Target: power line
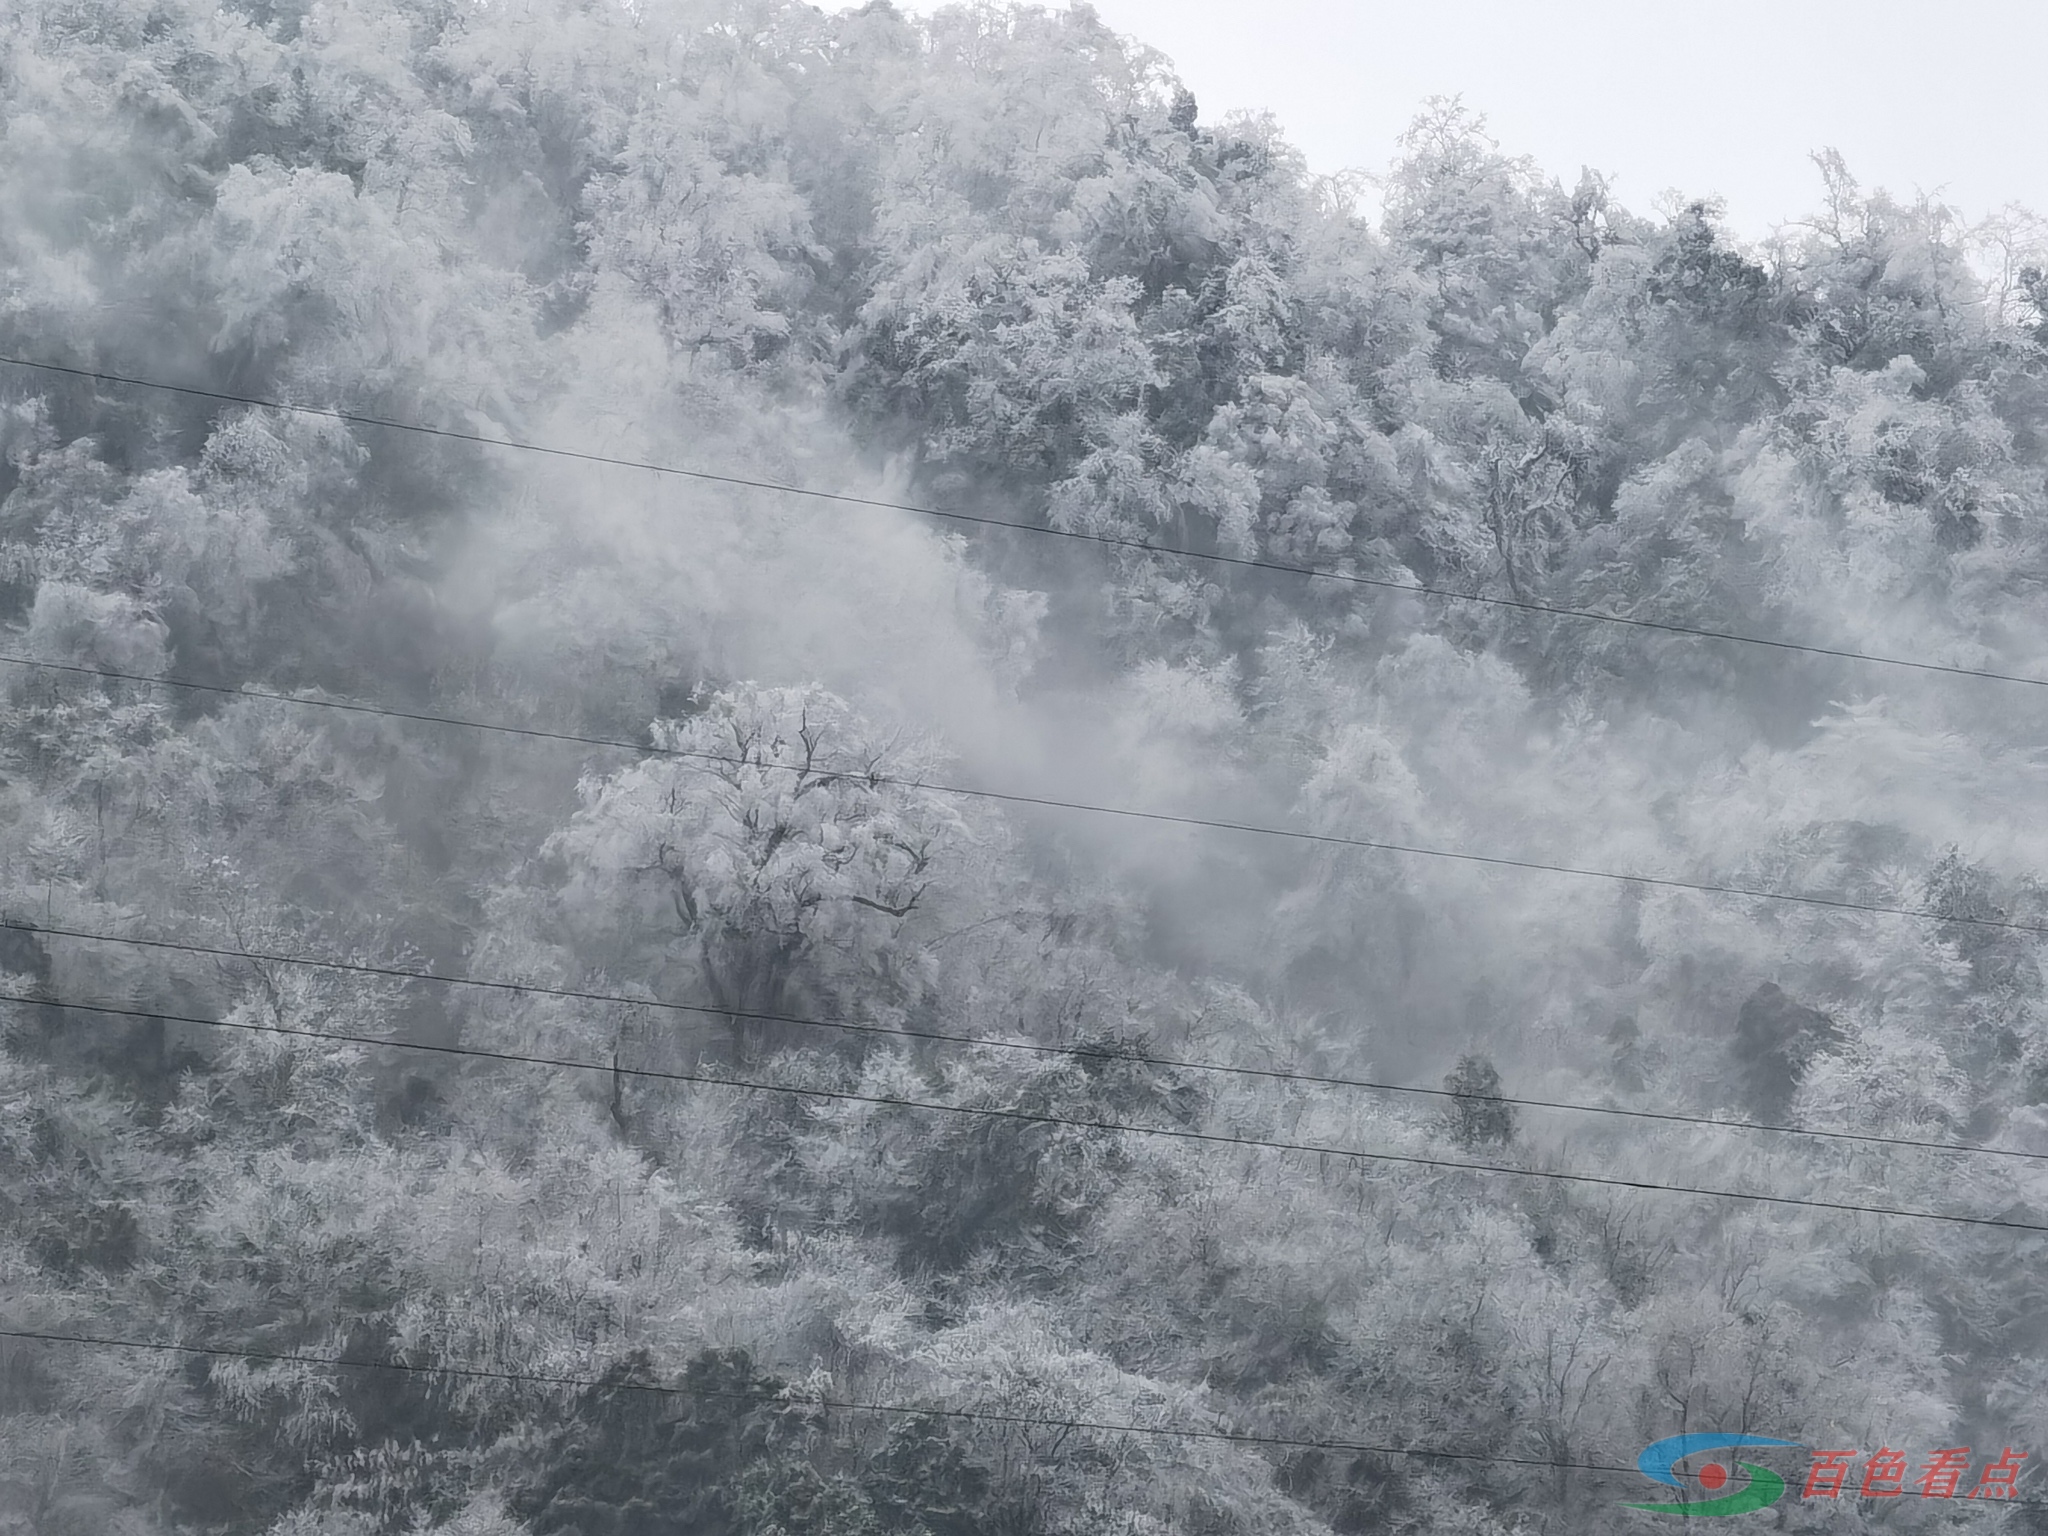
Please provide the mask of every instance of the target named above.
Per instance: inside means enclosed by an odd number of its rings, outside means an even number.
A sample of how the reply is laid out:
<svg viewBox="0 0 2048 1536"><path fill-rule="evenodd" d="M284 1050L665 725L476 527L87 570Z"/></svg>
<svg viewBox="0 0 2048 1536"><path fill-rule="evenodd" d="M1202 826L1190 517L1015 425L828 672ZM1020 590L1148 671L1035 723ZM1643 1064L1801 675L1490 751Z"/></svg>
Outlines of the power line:
<svg viewBox="0 0 2048 1536"><path fill-rule="evenodd" d="M1655 620L1486 595L1248 557L1162 547L1138 539L1055 527L789 484L503 438L329 408L303 405L0 355L0 363L125 386L155 390L492 447L864 507L899 511L934 519L1002 529L1228 567L1269 572L1565 618L1953 676L2048 688L2048 679L1768 638Z"/></svg>
<svg viewBox="0 0 2048 1536"><path fill-rule="evenodd" d="M2048 1235L2048 1225L1998 1218L1696 1186L1397 1153L1367 1151L1328 1144L1243 1136L1177 1127L1146 1126L983 1106L958 1105L839 1089L768 1083L701 1073L628 1067L621 1064L451 1046L167 1013L14 997L5 1001L46 1002L52 1006L341 1043L654 1080L1005 1121L1013 1123L1074 1128L1267 1151L1288 1152L1456 1172L1469 1172L1742 1202L1751 1202L1873 1216L1885 1216Z"/></svg>
<svg viewBox="0 0 2048 1536"><path fill-rule="evenodd" d="M40 1330L0 1328L0 1338L283 1364L297 1364L400 1374L417 1374L602 1391L624 1391L836 1411L998 1423L1024 1427L1136 1434L1157 1438L1211 1440L1253 1447L1389 1456L1518 1467L1641 1476L1638 1466L1294 1437L1179 1426L1150 1426L1121 1421L1045 1417L988 1410L936 1407L751 1392L706 1387L485 1368L352 1359L342 1356L149 1341ZM2048 1507L2048 1501L2015 1498L1996 1501L2002 1506ZM1938 1497L1919 1490L1902 1490L1907 1496ZM1695 1482L1693 1473L1675 1474Z"/></svg>
<svg viewBox="0 0 2048 1536"><path fill-rule="evenodd" d="M2048 925L1760 888L1574 866L1465 851L1402 844L1306 830L1036 796L862 772L860 782L981 800L1094 814L1153 823L1286 839L1315 845L1378 852L1683 891L2002 930L2048 935ZM665 747L616 738L597 737L331 700L304 698L260 688L236 688L0 654L0 664L51 670L111 680L163 686L570 743L629 750L648 755L792 772L804 771L797 763L754 762L707 751Z"/></svg>
<svg viewBox="0 0 2048 1536"><path fill-rule="evenodd" d="M476 434L1 357L0 361L114 383L154 388L274 410L297 412L363 425L389 428L492 446L498 446L735 486L900 511L922 516L1096 543L1111 547L1589 621L1605 622L1695 638L1741 643L1859 662L2048 687L2048 680L1776 640L1649 620L1433 588L1269 561L1160 548L1143 541L1008 521L1000 519L493 438ZM651 1077L946 1112L995 1116L1091 1129L1224 1142L1369 1160L1599 1183L1647 1190L1817 1207L1858 1212L2047 1232L2048 1226L1911 1210L1871 1207L1787 1197L1643 1183L1591 1176L1365 1152L1347 1149L1081 1120L619 1067L606 1064L437 1047L273 1026L234 1025L225 1021L187 1018L185 1022L236 1028L276 1029L279 1032L369 1045L436 1051L592 1071L614 1071L635 1077ZM2041 933L2048 932L2048 926L1955 916L1915 909L1848 902L1796 894L1649 877L1435 849L1429 849L1209 819L1100 806L934 784L921 786L943 793L1240 832L1270 835L1416 856L1426 856L1592 878L1598 877L1720 895L1798 902L1828 907ZM818 1408L995 1420L1024 1424L1199 1438L1371 1454L1479 1461L1541 1468L1633 1473L1633 1467L1263 1436L1248 1436L1225 1431L1173 1430L1130 1424L1035 1419L1026 1416L855 1402L813 1401ZM614 1383L565 1377L535 1376L470 1368L400 1366L388 1363L0 1329L0 1336L361 1369L402 1370L592 1387L623 1386L638 1391L683 1392L691 1395L745 1396L672 1387L649 1387L638 1383ZM1187 1068L1728 1127L1731 1123L1708 1118L1444 1091L1154 1058L1127 1058ZM267 695L288 702L314 704L411 719L648 752L661 750L638 744L324 701L292 699L285 695ZM2041 1159L2042 1154L1798 1128L1734 1126L1737 1129L1761 1129L1784 1133ZM257 691L193 684L165 678L132 678L131 681L150 682L230 694L257 694ZM180 1018L163 1014L58 1002L55 1006L148 1017ZM340 969L367 969L366 967L338 967L322 962L282 956L243 955L246 959L267 959L288 964L307 964ZM470 985L493 985L465 978L444 978L394 971L382 973L407 976L418 980L440 980ZM1011 1047L1117 1059L1114 1054L1031 1046ZM798 1018L786 1022L863 1030L867 1027ZM1009 1048L1011 1042L975 1041L971 1037L925 1036ZM662 755L704 757L721 763L735 760L677 750ZM610 999L627 1005L680 1007L688 1005L651 1004L641 999ZM71 934L72 937L147 944L142 940L113 940L110 936ZM60 667L99 676L120 676L95 669ZM504 983L516 991L547 992L553 990ZM918 1037L918 1031L872 1030ZM2043 1508L2038 1500L2007 1501ZM0 660L51 666L0 656ZM885 783L906 783L906 780L877 780ZM555 995L587 995L556 992Z"/></svg>
<svg viewBox="0 0 2048 1536"><path fill-rule="evenodd" d="M0 920L0 930L97 942L159 947L251 961L343 970L399 979L512 991L538 996L637 1007L755 1023L767 1023L1089 1061L1122 1062L1227 1076L1547 1110L1871 1145L2048 1162L2048 1154L2021 1149L1787 1125L1733 1121L1702 1115L1382 1082L1377 1080L1236 1065L1135 1051L1047 1044L710 1005L487 978L441 976L427 972L192 945ZM96 1011L150 1018L173 1017L152 1011L91 1006ZM0 996L0 1001L44 1001ZM65 1003L54 1006L81 1008L89 1005Z"/></svg>

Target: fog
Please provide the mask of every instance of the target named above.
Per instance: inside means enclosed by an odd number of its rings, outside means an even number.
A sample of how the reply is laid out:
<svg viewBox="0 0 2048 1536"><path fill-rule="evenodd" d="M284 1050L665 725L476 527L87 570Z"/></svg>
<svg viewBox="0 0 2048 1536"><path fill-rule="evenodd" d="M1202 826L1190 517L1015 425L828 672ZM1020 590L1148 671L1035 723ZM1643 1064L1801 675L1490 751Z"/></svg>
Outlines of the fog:
<svg viewBox="0 0 2048 1536"><path fill-rule="evenodd" d="M1636 1531L1644 1446L1679 1433L1757 1433L1797 1502L1813 1446L1907 1453L1914 1498L1833 1507L1855 1528L1989 1528L2043 1424L2048 1038L2042 978L2048 253L1825 161L1810 221L1759 246L1707 204L1654 206L1495 142L1468 108L1424 101L1371 218L1316 175L1277 120L1215 114L1153 54L1081 11L745 5L31 3L0 19L0 978L0 1514L24 1532L618 1534ZM1922 1463L1973 1445L1955 1490Z"/></svg>

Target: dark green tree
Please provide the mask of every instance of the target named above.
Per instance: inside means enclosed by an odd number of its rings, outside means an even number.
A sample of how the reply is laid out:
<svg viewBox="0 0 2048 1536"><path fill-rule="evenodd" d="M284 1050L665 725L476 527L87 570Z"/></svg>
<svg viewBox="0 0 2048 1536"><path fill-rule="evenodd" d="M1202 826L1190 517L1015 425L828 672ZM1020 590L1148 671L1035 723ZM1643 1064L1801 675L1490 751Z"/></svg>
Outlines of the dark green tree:
<svg viewBox="0 0 2048 1536"><path fill-rule="evenodd" d="M1506 1146L1513 1139L1516 1128L1513 1107L1501 1101L1502 1079L1490 1059L1478 1053L1463 1055L1442 1083L1446 1092L1457 1095L1445 1112L1449 1134L1459 1146L1469 1149Z"/></svg>

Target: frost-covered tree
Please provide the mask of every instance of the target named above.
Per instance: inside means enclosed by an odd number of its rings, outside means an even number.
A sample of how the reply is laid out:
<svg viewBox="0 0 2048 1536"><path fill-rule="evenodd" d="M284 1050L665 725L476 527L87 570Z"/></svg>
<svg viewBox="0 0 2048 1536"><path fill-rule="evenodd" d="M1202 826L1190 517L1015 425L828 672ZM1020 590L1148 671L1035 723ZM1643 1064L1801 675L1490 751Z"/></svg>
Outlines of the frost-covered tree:
<svg viewBox="0 0 2048 1536"><path fill-rule="evenodd" d="M692 971L744 1041L788 1037L767 1019L801 1001L828 1008L841 999L886 1007L912 1001L929 982L917 935L929 932L963 867L968 830L953 802L919 782L940 761L929 745L878 732L824 689L741 686L713 693L685 720L656 722L653 756L619 774L585 781L575 820L543 850L566 868L560 904L601 953L646 966L652 976Z"/></svg>
<svg viewBox="0 0 2048 1536"><path fill-rule="evenodd" d="M2048 1152L2037 689L1669 634L1660 624L2031 677L2048 665L2048 370L2039 230L1870 190L1824 153L1811 218L1752 246L1701 197L1631 212L1595 170L1555 180L1454 101L1424 104L1368 223L1346 179L1314 176L1271 117L1206 118L1163 59L1082 8L820 11L785 0L555 0L539 5L22 0L0 10L0 354L198 390L0 368L0 1327L227 1350L190 1358L9 1338L0 1349L0 1525L55 1536L533 1536L568 1530L1056 1535L1631 1530L1612 1485L1566 1462L1628 1464L1649 1439L1715 1425L1847 1446L2021 1443L2038 1426L2048 1308L2025 1232L1840 1210L1865 1203L2039 1222L2039 1160L1771 1132L1753 1123ZM772 481L1024 524L1021 533L773 492ZM477 437L735 476L736 486L487 446ZM1309 841L1074 810L1065 801L1310 833ZM1717 1201L1656 1185L1820 1197L1814 1208ZM1516 1098L1687 1115L1678 1124L1507 1104ZM1499 1448L1499 1464L1319 1448ZM1666 877L1696 888L1562 876L1539 866Z"/></svg>

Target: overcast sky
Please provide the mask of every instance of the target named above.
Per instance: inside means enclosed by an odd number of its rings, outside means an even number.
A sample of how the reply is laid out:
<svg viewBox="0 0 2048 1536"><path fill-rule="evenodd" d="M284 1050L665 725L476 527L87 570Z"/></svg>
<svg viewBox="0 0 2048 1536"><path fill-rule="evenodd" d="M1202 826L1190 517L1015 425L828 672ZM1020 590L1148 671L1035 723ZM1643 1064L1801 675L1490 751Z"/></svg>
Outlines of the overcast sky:
<svg viewBox="0 0 2048 1536"><path fill-rule="evenodd" d="M1862 182L1904 194L1938 190L1974 217L2012 200L2048 213L2048 0L1715 0L1689 5L1627 0L1099 0L1096 9L1112 26L1166 52L1197 97L1205 121L1236 108L1270 108L1317 170L1384 168L1396 136L1426 96L1461 93L1510 152L1528 154L1570 184L1583 164L1614 174L1621 201L1645 213L1665 189L1726 198L1730 223L1749 237L1811 211L1820 185L1807 153L1832 144Z"/></svg>

